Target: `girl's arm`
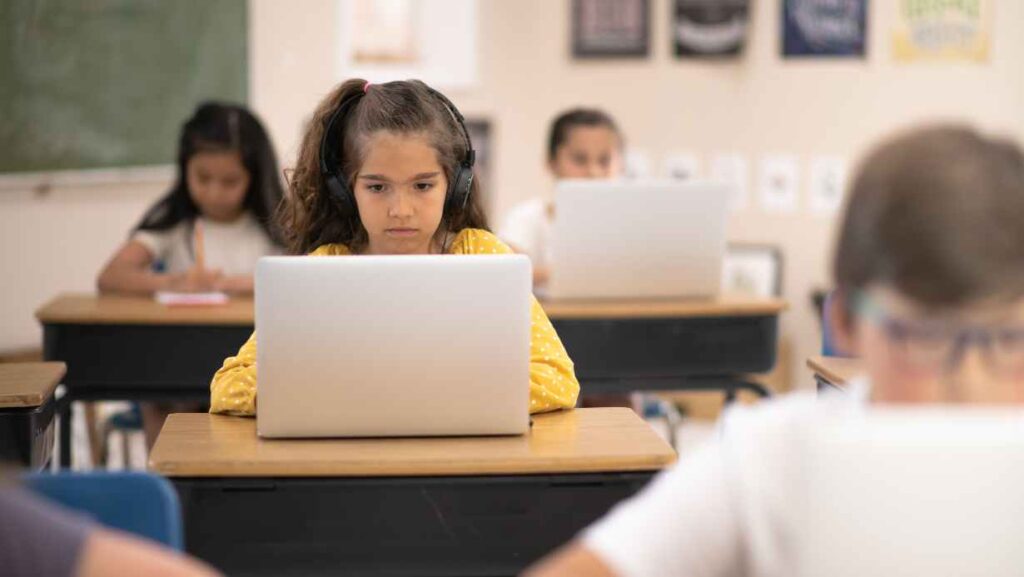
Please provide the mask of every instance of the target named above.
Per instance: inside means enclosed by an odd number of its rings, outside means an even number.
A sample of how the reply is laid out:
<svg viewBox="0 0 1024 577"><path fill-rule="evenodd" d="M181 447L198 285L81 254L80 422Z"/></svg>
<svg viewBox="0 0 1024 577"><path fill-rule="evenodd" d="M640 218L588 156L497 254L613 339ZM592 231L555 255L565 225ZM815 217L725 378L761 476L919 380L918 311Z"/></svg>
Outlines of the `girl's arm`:
<svg viewBox="0 0 1024 577"><path fill-rule="evenodd" d="M574 366L545 312L535 298L531 297L532 301L531 327L530 380L530 414L561 409L570 409L575 406L580 390L580 386L574 373Z"/></svg>
<svg viewBox="0 0 1024 577"><path fill-rule="evenodd" d="M550 276L550 269L546 266L533 266L533 284L534 288L547 286Z"/></svg>
<svg viewBox="0 0 1024 577"><path fill-rule="evenodd" d="M602 559L578 543L573 542L548 558L542 563L527 570L523 577L616 577L616 573L604 563Z"/></svg>
<svg viewBox="0 0 1024 577"><path fill-rule="evenodd" d="M217 414L227 414L241 416L254 416L256 411L256 335L255 332L241 348L236 356L226 358L222 367L215 374L210 385L211 391L210 412Z"/></svg>
<svg viewBox="0 0 1024 577"><path fill-rule="evenodd" d="M218 286L219 290L234 294L243 295L252 295L254 291L254 279L252 275L234 275L224 277Z"/></svg>
<svg viewBox="0 0 1024 577"><path fill-rule="evenodd" d="M149 295L162 290L194 292L213 290L223 281L221 272L197 267L183 273L171 274L163 274L152 271L153 255L145 245L136 240L128 240L114 255L101 272L97 280L98 291L102 293L117 293Z"/></svg>
<svg viewBox="0 0 1024 577"><path fill-rule="evenodd" d="M119 249L101 271L97 280L98 290L102 293L116 292L138 294L151 294L157 291L167 289L171 282L170 276L156 273L151 270L154 258L149 249L139 241L129 240Z"/></svg>
<svg viewBox="0 0 1024 577"><path fill-rule="evenodd" d="M195 559L155 545L150 542L131 535L105 529L98 529L93 532L87 540L76 571L78 577L124 577L138 575L146 575L160 577L214 577L220 574L207 565Z"/></svg>

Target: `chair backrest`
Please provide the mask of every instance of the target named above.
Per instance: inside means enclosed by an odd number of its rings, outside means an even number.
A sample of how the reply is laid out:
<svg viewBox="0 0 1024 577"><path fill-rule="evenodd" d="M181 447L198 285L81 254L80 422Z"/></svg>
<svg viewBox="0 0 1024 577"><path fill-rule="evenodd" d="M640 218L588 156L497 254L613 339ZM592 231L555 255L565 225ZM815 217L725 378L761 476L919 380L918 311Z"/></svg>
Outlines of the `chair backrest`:
<svg viewBox="0 0 1024 577"><path fill-rule="evenodd" d="M63 472L56 474L41 473L26 475L24 479L25 485L29 490L69 508L88 515L103 525L135 534L156 541L176 550L182 550L183 538L180 504L176 493L170 483L161 477L141 472L99 472L79 473Z"/></svg>

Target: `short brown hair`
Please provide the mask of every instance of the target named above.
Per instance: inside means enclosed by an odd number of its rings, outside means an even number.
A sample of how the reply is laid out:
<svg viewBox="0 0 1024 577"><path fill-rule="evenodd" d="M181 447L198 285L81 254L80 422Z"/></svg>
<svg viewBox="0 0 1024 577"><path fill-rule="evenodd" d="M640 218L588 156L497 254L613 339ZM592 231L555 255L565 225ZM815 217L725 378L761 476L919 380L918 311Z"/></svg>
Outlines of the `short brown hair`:
<svg viewBox="0 0 1024 577"><path fill-rule="evenodd" d="M617 125L612 117L601 109L575 108L563 112L554 119L550 128L548 140L548 161L554 161L557 155L558 149L568 140L571 130L578 127L605 127L612 131L617 138L621 149L623 142L623 137Z"/></svg>
<svg viewBox="0 0 1024 577"><path fill-rule="evenodd" d="M909 131L884 142L865 159L852 186L833 261L835 286L848 295L876 283L887 284L929 309L957 306L985 299L1013 299L1024 295L1024 159L1018 146L1008 141L986 137L968 128L957 126L936 126Z"/></svg>
<svg viewBox="0 0 1024 577"><path fill-rule="evenodd" d="M340 129L340 141L334 144L341 160L340 170L350 187L364 157L362 149L369 136L381 130L403 134L425 133L436 152L450 187L459 164L467 155L466 143L460 127L440 99L421 81L409 80L370 85L368 90L349 110ZM306 254L324 244L341 243L357 254L366 246L367 234L357 214L346 217L327 191L320 167L320 145L328 121L341 104L368 86L364 79L350 79L334 89L318 105L302 139L296 165L289 178L288 194L279 212L280 229L292 254ZM487 229L487 223L480 204L478 179L474 178L467 207L459 207L445 217L441 227L452 233L467 228Z"/></svg>

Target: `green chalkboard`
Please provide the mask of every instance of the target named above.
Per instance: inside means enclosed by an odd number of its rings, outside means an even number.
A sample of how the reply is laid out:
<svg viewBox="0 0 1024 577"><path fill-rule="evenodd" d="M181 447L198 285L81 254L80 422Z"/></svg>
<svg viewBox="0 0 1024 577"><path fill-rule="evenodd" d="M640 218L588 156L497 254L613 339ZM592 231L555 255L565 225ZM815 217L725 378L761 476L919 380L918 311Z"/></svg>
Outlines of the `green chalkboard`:
<svg viewBox="0 0 1024 577"><path fill-rule="evenodd" d="M172 164L175 160L179 127L199 101L211 98L245 103L247 92L247 0L0 0L0 173Z"/></svg>

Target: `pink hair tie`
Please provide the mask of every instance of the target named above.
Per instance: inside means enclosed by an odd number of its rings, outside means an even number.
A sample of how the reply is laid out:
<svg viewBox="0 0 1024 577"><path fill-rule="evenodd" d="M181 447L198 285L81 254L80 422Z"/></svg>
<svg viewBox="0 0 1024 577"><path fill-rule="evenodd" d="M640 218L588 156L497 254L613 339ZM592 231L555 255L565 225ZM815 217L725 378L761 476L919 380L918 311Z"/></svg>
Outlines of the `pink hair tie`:
<svg viewBox="0 0 1024 577"><path fill-rule="evenodd" d="M371 84L371 82L369 81L367 81L364 86L363 90L364 94L366 94Z"/></svg>

